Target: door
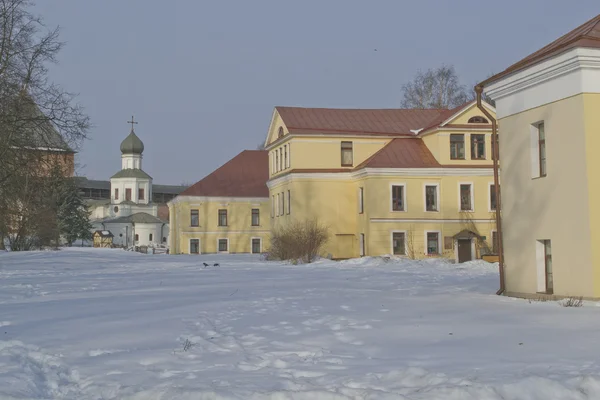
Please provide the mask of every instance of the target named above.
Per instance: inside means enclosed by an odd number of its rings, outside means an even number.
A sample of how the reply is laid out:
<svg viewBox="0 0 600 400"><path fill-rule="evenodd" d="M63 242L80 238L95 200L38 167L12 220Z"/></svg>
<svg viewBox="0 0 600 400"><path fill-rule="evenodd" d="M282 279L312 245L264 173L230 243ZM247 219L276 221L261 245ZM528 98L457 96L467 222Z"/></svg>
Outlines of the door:
<svg viewBox="0 0 600 400"><path fill-rule="evenodd" d="M461 263L465 262L470 261L472 260L471 247L471 240L469 239L458 239L458 262Z"/></svg>
<svg viewBox="0 0 600 400"><path fill-rule="evenodd" d="M360 236L360 243L359 241L360 249L360 255L361 257L365 256L365 235L361 233Z"/></svg>

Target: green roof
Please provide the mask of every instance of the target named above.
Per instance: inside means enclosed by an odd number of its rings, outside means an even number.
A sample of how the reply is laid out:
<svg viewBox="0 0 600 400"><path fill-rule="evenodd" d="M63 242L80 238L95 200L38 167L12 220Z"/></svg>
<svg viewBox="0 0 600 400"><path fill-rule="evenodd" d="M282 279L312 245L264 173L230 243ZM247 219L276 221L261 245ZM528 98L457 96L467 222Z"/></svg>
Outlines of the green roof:
<svg viewBox="0 0 600 400"><path fill-rule="evenodd" d="M111 177L111 179L118 178L133 178L148 179L152 179L152 177L147 174L147 173L140 169L123 169Z"/></svg>
<svg viewBox="0 0 600 400"><path fill-rule="evenodd" d="M134 132L132 128L130 133L122 142L120 148L122 154L142 154L144 150L144 144Z"/></svg>
<svg viewBox="0 0 600 400"><path fill-rule="evenodd" d="M129 216L125 216L110 220L105 221L102 223L161 223L165 222L156 217L150 214L143 212L139 212Z"/></svg>

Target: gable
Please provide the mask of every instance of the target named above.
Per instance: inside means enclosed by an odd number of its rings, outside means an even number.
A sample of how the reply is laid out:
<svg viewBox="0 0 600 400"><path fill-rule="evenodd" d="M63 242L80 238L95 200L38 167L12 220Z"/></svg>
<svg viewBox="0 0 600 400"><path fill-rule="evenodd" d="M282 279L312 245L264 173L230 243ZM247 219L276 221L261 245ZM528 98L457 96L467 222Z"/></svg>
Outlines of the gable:
<svg viewBox="0 0 600 400"><path fill-rule="evenodd" d="M444 125L470 125L469 120L474 117L482 117L486 119L488 124L482 124L485 125L492 124L489 120L477 106L475 102L459 112L445 121ZM484 107L486 107L487 111L495 117L495 109L483 102ZM475 123L474 126L481 125L481 123Z"/></svg>
<svg viewBox="0 0 600 400"><path fill-rule="evenodd" d="M277 109L275 109L269 126L266 140L263 146L267 147L271 143L277 140L279 137L280 128L284 136L290 133Z"/></svg>

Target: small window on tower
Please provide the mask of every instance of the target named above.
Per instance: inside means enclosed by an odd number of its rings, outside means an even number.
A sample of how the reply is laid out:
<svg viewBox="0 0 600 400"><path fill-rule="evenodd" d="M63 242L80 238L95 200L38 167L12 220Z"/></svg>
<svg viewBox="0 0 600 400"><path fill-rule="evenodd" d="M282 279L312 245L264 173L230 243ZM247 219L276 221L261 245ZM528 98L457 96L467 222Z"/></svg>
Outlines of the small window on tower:
<svg viewBox="0 0 600 400"><path fill-rule="evenodd" d="M138 199L140 200L144 200L144 190L143 188L139 188L138 191Z"/></svg>
<svg viewBox="0 0 600 400"><path fill-rule="evenodd" d="M115 200L118 200L119 198L119 189L117 188L115 188L114 195Z"/></svg>

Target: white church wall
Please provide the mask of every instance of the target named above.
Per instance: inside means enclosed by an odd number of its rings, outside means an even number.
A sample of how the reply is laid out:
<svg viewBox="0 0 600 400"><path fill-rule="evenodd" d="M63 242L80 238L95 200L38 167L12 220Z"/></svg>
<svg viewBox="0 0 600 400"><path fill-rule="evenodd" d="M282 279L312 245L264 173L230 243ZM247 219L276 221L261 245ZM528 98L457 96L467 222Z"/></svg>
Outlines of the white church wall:
<svg viewBox="0 0 600 400"><path fill-rule="evenodd" d="M149 204L149 197L148 193L151 193L151 185L150 180L146 179L132 178L116 178L111 180L111 198L113 203L117 204L117 205L126 200L126 189L131 189L131 201L136 203L145 204ZM144 200L139 200L138 195L138 188L144 188ZM115 189L118 189L119 197L115 200Z"/></svg>
<svg viewBox="0 0 600 400"><path fill-rule="evenodd" d="M134 226L134 235L137 235L138 240L136 241L136 245L142 246L153 245L161 244L163 235L168 238L168 226L165 224L139 224L139 223Z"/></svg>
<svg viewBox="0 0 600 400"><path fill-rule="evenodd" d="M122 157L122 169L142 169L142 157L141 155L133 154L123 154Z"/></svg>

